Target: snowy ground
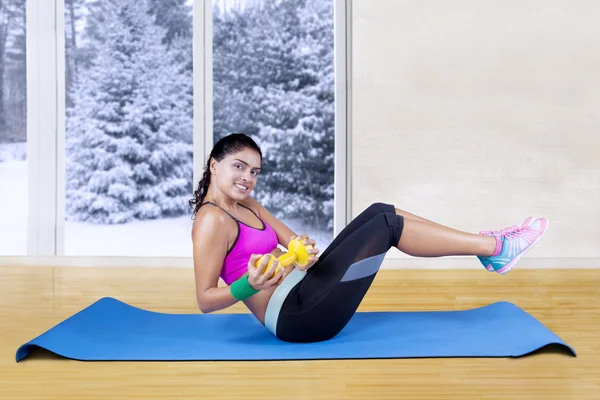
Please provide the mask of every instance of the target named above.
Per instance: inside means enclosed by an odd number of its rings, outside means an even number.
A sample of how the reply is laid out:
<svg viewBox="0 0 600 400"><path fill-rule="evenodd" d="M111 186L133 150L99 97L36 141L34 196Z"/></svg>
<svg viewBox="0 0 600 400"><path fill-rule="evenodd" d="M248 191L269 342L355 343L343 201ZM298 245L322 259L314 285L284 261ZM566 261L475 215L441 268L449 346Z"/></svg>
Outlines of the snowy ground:
<svg viewBox="0 0 600 400"><path fill-rule="evenodd" d="M99 225L83 223L65 223L65 250L67 256L105 256L168 257L191 257L192 253L190 232L192 221L188 215L183 217L151 221L142 221L120 225ZM27 233L27 164L25 160L25 145L0 145L0 256L11 255L26 255ZM332 240L331 236L314 231L293 221L282 221L298 234L307 233L316 240L318 247L322 252Z"/></svg>
<svg viewBox="0 0 600 400"><path fill-rule="evenodd" d="M0 162L7 161L22 161L26 160L26 143L2 144L0 142Z"/></svg>
<svg viewBox="0 0 600 400"><path fill-rule="evenodd" d="M27 196L26 192L27 188L26 180L27 174L27 165L26 161L14 161L0 162L0 255L26 255L27 229L26 217L27 213Z"/></svg>

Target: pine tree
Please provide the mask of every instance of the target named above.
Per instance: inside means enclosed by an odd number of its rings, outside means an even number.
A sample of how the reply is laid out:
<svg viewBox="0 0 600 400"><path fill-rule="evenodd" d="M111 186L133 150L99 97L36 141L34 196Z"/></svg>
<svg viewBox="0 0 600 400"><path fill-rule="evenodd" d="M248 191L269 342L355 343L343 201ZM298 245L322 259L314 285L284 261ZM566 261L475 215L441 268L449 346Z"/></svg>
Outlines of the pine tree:
<svg viewBox="0 0 600 400"><path fill-rule="evenodd" d="M138 219L150 219L184 214L188 209L188 202L191 190L192 161L190 95L190 76L182 73L181 68L162 43L166 30L157 26L149 13L148 0L104 0L100 6L93 8L92 19L100 19L104 23L92 23L94 34L89 36L96 54L89 69L81 74L74 95L75 106L67 113L67 215L69 220L87 221L97 223L123 223Z"/></svg>
<svg viewBox="0 0 600 400"><path fill-rule="evenodd" d="M256 124L251 120L250 115L254 109L252 102L252 88L265 82L260 75L252 74L251 69L258 64L256 57L261 55L255 53L250 46L255 40L252 27L258 24L257 14L250 8L245 9L243 13L235 12L223 13L216 4L213 8L213 129L215 141L232 132L243 132L250 135L256 135L258 131Z"/></svg>
<svg viewBox="0 0 600 400"><path fill-rule="evenodd" d="M307 0L301 4L286 3L287 9L278 9L270 14L277 23L277 32L271 32L270 36L280 39L267 42L278 63L274 70L278 72L268 81L265 90L255 89L256 119L261 124L260 137L270 145L265 167L268 172L263 180L263 191L257 190L258 196L276 213L287 218L298 218L320 230L329 230L333 229L334 161L333 41L333 11L331 2Z"/></svg>
<svg viewBox="0 0 600 400"><path fill-rule="evenodd" d="M186 4L188 0L171 0L166 2L163 0L149 0L149 12L156 17L156 24L166 29L165 34L161 42L169 47L174 40L183 37L191 39L193 34L192 15L192 10L191 6Z"/></svg>
<svg viewBox="0 0 600 400"><path fill-rule="evenodd" d="M333 19L333 3L329 0L306 0L291 2L276 0L266 0L260 4L248 7L241 11L222 13L215 7L213 18L214 124L216 138L233 131L242 131L255 136L264 152L263 167L259 184L255 190L255 197L282 219L302 219L319 231L333 229L334 123Z"/></svg>
<svg viewBox="0 0 600 400"><path fill-rule="evenodd" d="M24 0L0 0L0 143L7 142L21 142L26 141L27 134L26 125L26 22L26 9Z"/></svg>

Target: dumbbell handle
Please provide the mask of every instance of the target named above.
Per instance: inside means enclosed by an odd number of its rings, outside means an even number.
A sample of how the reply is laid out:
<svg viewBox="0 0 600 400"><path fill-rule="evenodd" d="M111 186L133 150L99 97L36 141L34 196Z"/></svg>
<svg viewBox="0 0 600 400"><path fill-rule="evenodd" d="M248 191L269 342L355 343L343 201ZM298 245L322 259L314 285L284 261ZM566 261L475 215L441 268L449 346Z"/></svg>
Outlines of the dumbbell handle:
<svg viewBox="0 0 600 400"><path fill-rule="evenodd" d="M279 265L272 275L274 275L281 269L295 262L302 267L308 264L308 254L307 250L312 249L313 245L308 245L304 246L299 240L290 240L288 247L288 251L277 258ZM271 266L275 259L275 256L271 254L266 254L257 259L256 266L260 265L264 257L271 257L265 268L265 272Z"/></svg>

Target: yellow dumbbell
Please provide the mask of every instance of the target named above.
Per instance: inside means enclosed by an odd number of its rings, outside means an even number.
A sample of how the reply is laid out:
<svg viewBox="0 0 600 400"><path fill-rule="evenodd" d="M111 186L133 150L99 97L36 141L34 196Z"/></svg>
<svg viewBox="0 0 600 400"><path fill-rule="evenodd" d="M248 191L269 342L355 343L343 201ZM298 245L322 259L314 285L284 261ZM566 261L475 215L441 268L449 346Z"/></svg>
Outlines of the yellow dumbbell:
<svg viewBox="0 0 600 400"><path fill-rule="evenodd" d="M277 274L279 270L295 262L300 266L304 266L308 264L309 258L308 250L313 248L312 244L304 246L301 241L294 239L289 242L288 247L288 251L277 258L279 262L278 268L274 271L273 275ZM265 268L265 272L268 270L275 260L275 256L271 254L266 254L257 259L256 266L260 265L260 264L265 257L271 257Z"/></svg>

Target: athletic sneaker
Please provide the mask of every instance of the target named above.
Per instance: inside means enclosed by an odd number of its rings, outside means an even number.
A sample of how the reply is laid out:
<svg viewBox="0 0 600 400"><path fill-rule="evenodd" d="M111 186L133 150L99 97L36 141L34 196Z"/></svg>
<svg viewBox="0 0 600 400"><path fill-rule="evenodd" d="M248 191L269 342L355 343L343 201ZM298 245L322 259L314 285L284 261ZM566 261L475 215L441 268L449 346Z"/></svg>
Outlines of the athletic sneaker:
<svg viewBox="0 0 600 400"><path fill-rule="evenodd" d="M506 232L494 237L498 242L498 248L494 254L487 258L494 270L498 273L503 275L510 271L527 252L543 237L547 230L548 226L548 221L544 218L538 218L528 225L520 227L510 232Z"/></svg>
<svg viewBox="0 0 600 400"><path fill-rule="evenodd" d="M522 227L531 225L535 219L534 217L528 217L519 225L515 225L504 228L501 230L484 231L478 232L485 236L499 236L503 234L512 232ZM495 271L491 263L486 256L477 256L477 257L485 268L490 272L494 272Z"/></svg>

